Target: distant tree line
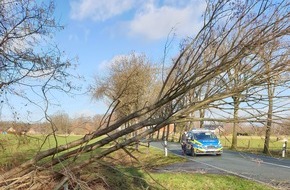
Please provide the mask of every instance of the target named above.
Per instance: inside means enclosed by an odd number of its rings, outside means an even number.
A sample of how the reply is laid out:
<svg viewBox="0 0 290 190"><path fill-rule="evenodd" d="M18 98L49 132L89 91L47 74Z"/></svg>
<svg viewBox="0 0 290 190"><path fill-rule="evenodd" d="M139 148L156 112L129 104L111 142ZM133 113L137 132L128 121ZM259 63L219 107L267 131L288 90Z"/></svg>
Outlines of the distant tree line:
<svg viewBox="0 0 290 190"><path fill-rule="evenodd" d="M93 131L96 130L96 126L99 126L100 120L101 122L102 115L97 115L93 117L88 117L82 116L74 118L69 118L68 114L59 112L51 116L51 122L46 121L40 122L28 123L17 121L0 121L0 131L1 133L5 132L9 134L25 134L29 135L40 134L45 135L52 134L54 129L55 134L68 135L84 135Z"/></svg>

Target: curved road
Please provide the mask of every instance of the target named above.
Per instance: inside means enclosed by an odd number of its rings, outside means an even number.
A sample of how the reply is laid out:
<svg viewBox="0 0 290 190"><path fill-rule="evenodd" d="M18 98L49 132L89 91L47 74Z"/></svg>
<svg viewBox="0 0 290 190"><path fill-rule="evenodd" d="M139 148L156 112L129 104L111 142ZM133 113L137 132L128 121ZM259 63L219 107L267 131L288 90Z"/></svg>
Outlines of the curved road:
<svg viewBox="0 0 290 190"><path fill-rule="evenodd" d="M237 152L228 150L224 150L222 156L209 155L203 156L185 156L188 160L188 162L182 164L182 163L164 168L164 170L178 170L198 172L211 173L227 173L237 175L241 177L256 181L261 183L265 183L269 184L274 187L280 189L290 189L290 159L275 158L267 156L247 153ZM180 144L176 143L171 143L169 142L167 146L169 151L177 155L182 156L181 151ZM163 142L151 142L151 145L160 149L164 149Z"/></svg>

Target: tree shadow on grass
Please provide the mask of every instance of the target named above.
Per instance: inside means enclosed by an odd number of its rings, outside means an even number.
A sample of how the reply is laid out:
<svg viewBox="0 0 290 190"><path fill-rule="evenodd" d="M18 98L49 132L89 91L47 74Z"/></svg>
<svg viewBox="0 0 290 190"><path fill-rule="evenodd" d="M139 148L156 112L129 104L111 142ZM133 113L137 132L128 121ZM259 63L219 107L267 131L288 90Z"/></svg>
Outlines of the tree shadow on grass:
<svg viewBox="0 0 290 190"><path fill-rule="evenodd" d="M86 182L90 188L95 189L104 189L124 190L124 189L128 190L132 190L145 189L152 186L147 183L145 179L145 172L140 168L144 168L135 160L121 150L93 163L82 170L82 180ZM86 159L88 159L90 155L87 155ZM98 149L100 152L103 148ZM144 154L139 152L142 156Z"/></svg>
<svg viewBox="0 0 290 190"><path fill-rule="evenodd" d="M93 168L92 166L89 170L90 175L90 179L88 178L84 180L87 181L89 186L92 187L99 189L104 189L125 190L123 189L130 190L146 189L150 186L144 179L144 174L139 168L133 167L124 167L122 168L110 166L110 163L105 162L97 165L95 163Z"/></svg>

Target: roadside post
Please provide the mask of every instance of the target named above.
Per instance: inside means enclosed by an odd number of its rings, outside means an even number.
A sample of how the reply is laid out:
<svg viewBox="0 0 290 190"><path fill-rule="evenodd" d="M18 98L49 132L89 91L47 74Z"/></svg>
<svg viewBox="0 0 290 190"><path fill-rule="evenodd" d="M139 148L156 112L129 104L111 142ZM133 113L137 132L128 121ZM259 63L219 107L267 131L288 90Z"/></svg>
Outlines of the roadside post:
<svg viewBox="0 0 290 190"><path fill-rule="evenodd" d="M284 139L284 142L282 148L282 157L284 158L286 156L287 144L287 139Z"/></svg>
<svg viewBox="0 0 290 190"><path fill-rule="evenodd" d="M167 145L167 141L165 139L164 141L164 148L166 158L168 155Z"/></svg>

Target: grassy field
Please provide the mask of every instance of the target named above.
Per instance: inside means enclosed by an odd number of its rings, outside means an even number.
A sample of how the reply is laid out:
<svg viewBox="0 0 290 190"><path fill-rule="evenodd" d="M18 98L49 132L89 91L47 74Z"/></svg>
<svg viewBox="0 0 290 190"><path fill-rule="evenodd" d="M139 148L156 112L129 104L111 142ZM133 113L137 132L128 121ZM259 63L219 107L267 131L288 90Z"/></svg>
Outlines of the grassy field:
<svg viewBox="0 0 290 190"><path fill-rule="evenodd" d="M253 152L260 153L263 151L264 143L264 138L259 136L238 136L238 150L243 151ZM282 148L284 141L284 137L277 139L277 137L271 137L270 142L270 150L273 156L281 156L282 152ZM229 148L231 145L232 140L231 136L222 136L221 135L220 140L222 144L225 148ZM287 150L286 152L288 159L290 156L290 144L288 143L287 146ZM290 143L290 138L288 138L288 142Z"/></svg>
<svg viewBox="0 0 290 190"><path fill-rule="evenodd" d="M55 147L58 143L58 145L65 144L72 141L77 139L81 137L77 136L57 136L56 138L53 136L48 136L50 137L40 135L28 136L21 136L11 135L9 134L5 135L1 134L0 137L0 148L1 152L0 161L0 166L5 166L9 168L15 166L24 161L29 159L39 151L44 150Z"/></svg>
<svg viewBox="0 0 290 190"><path fill-rule="evenodd" d="M83 179L90 182L88 183L93 187L99 189L112 189L121 190L126 189L130 190L153 189L167 189L171 190L178 189L203 189L207 190L212 189L231 189L236 190L241 189L261 189L266 190L271 188L257 183L234 176L228 175L203 174L182 172L176 173L166 173L154 172L153 168L157 168L166 165L185 161L185 159L171 154L167 157L164 157L163 152L157 149L140 146L139 151L136 151L134 147L128 147L128 149L137 160L134 159L127 154L122 150L118 151L95 164L83 169L82 174ZM20 137L24 139L20 139L13 135L1 135L0 138L2 153L0 159L1 167L8 163L12 167L28 159L38 151L54 147L58 144L64 144L79 138L79 136L60 136L47 138L44 136ZM86 159L89 154L80 159Z"/></svg>

